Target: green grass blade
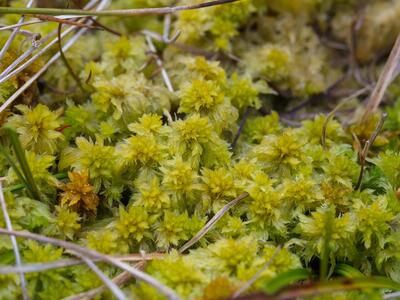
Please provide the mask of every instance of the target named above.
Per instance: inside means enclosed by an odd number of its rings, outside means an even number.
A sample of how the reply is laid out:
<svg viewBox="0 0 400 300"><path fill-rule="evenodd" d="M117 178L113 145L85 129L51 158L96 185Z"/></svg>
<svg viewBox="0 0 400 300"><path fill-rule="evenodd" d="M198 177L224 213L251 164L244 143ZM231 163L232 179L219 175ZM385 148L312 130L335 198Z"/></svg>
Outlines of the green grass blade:
<svg viewBox="0 0 400 300"><path fill-rule="evenodd" d="M26 185L26 181L25 178L17 166L14 162L11 157L5 149L1 146L0 147L0 152L3 154L7 161L13 169L15 172L20 181L24 184L22 185Z"/></svg>
<svg viewBox="0 0 400 300"><path fill-rule="evenodd" d="M336 266L334 272L337 274L347 278L362 278L366 276L357 269L349 265L341 263Z"/></svg>
<svg viewBox="0 0 400 300"><path fill-rule="evenodd" d="M30 192L33 198L37 200L42 200L38 189L34 181L34 179L26 158L24 149L23 149L21 144L17 133L14 129L9 126L4 127L12 145L14 149L16 156L25 178L26 186Z"/></svg>
<svg viewBox="0 0 400 300"><path fill-rule="evenodd" d="M301 268L297 268L299 269L294 269L284 272L280 274L268 281L264 283L263 288L264 292L269 293L267 294L272 294L287 286L292 283L300 281L309 279L311 274L309 270L307 269Z"/></svg>
<svg viewBox="0 0 400 300"><path fill-rule="evenodd" d="M12 193L23 189L27 187L26 186L25 184L18 184L8 187L6 187L5 190L10 192Z"/></svg>
<svg viewBox="0 0 400 300"><path fill-rule="evenodd" d="M332 227L333 217L331 212L331 208L327 213L327 219L325 225L325 234L323 238L322 253L322 255L320 263L320 280L324 280L327 279L328 275L329 258L330 252L330 247L329 243L331 239L332 231Z"/></svg>

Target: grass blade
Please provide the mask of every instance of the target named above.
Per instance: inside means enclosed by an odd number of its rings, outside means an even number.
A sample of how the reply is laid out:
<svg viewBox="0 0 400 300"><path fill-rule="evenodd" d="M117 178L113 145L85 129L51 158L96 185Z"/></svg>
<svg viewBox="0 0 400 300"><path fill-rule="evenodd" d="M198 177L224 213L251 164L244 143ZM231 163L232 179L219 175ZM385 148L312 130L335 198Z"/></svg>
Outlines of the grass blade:
<svg viewBox="0 0 400 300"><path fill-rule="evenodd" d="M365 277L365 275L355 268L349 265L341 263L342 264L338 264L335 268L335 273L344 277L349 278L361 278Z"/></svg>
<svg viewBox="0 0 400 300"><path fill-rule="evenodd" d="M15 152L18 161L25 179L26 186L30 192L32 197L37 200L42 200L38 189L34 181L34 179L26 158L24 149L23 149L21 144L17 132L13 128L9 126L5 126L6 131Z"/></svg>
<svg viewBox="0 0 400 300"><path fill-rule="evenodd" d="M17 166L12 159L9 153L1 146L0 147L0 152L3 154L7 161L13 169L24 187L27 185L26 182L25 178Z"/></svg>
<svg viewBox="0 0 400 300"><path fill-rule="evenodd" d="M327 210L327 217L324 230L325 234L323 238L322 253L322 255L320 263L320 279L321 281L327 279L328 275L328 270L330 251L330 247L329 243L331 239L333 218L331 209L330 208L328 212Z"/></svg>

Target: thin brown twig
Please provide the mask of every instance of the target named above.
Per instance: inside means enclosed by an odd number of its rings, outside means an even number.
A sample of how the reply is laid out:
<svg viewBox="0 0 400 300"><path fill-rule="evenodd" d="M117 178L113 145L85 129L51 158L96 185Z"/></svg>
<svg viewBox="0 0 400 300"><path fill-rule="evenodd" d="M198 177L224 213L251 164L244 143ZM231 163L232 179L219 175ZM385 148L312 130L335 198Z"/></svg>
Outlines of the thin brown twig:
<svg viewBox="0 0 400 300"><path fill-rule="evenodd" d="M117 36L122 36L122 34L115 30L109 27L104 25L95 19L94 18L90 18L95 25L102 28L108 32L109 32ZM83 5L82 5L81 1L76 0L72 0L72 1L75 5L76 6L80 9L84 9Z"/></svg>
<svg viewBox="0 0 400 300"><path fill-rule="evenodd" d="M94 24L99 28L101 28L110 33L115 35L119 37L123 36L122 35L121 33L103 24L95 19L94 20L91 16L90 20L91 19L93 23Z"/></svg>
<svg viewBox="0 0 400 300"><path fill-rule="evenodd" d="M78 75L76 75L76 74L72 67L69 63L64 53L61 40L62 40L61 35L62 27L62 23L59 23L58 28L57 34L58 40L58 45L60 56L70 74L73 78L76 83L82 91L84 93L86 93L87 92L80 79Z"/></svg>
<svg viewBox="0 0 400 300"><path fill-rule="evenodd" d="M363 148L360 141L358 137L354 132L355 131L351 131L351 133L353 140L353 146L357 155L358 161L361 161L362 153Z"/></svg>
<svg viewBox="0 0 400 300"><path fill-rule="evenodd" d="M40 20L50 22L54 22L56 23L70 25L78 27L83 27L91 29L98 29L97 27L92 25L74 21L66 19L61 19L53 16L41 15L35 15L37 14L31 16L35 17Z"/></svg>

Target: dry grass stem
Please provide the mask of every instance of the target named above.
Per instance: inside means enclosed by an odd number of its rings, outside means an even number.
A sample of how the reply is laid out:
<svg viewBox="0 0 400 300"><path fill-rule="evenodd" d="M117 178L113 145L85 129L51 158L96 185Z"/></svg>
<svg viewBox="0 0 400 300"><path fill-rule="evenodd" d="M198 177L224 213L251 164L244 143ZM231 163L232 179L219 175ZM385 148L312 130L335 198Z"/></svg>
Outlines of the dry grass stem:
<svg viewBox="0 0 400 300"><path fill-rule="evenodd" d="M157 49L155 47L151 37L146 35L146 41L150 50L154 55L155 53L155 59L157 64L161 71L162 76L165 83L165 84L170 92L174 92L174 89L170 80L169 76L164 67L161 59L158 55L157 53Z"/></svg>
<svg viewBox="0 0 400 300"><path fill-rule="evenodd" d="M105 290L105 286L101 286L94 289L82 293L67 297L61 300L73 300L90 299L101 293ZM132 277L130 273L124 271L112 279L112 280L115 284L119 286L124 284L128 282ZM144 266L144 262L140 262L134 265L135 268L142 269Z"/></svg>
<svg viewBox="0 0 400 300"><path fill-rule="evenodd" d="M98 268L96 264L85 256L75 252L73 254L81 258L92 271L98 276L114 295L118 300L127 300L127 298L119 287Z"/></svg>
<svg viewBox="0 0 400 300"><path fill-rule="evenodd" d="M9 274L13 274L22 272L25 273L29 273L40 272L53 269L62 268L78 265L85 263L79 259L64 259L60 260L47 263L40 263L26 264L18 266L6 266L0 267L0 275ZM115 258L122 261L127 262L133 262L146 261L163 258L164 254L160 253L152 253L143 255L135 254L112 256ZM96 259L92 259L93 262L98 262L102 260Z"/></svg>
<svg viewBox="0 0 400 300"><path fill-rule="evenodd" d="M13 230L10 217L9 217L5 200L3 191L2 182L0 179L0 203L4 218L7 230ZM15 236L10 236L11 241L14 253L17 268L21 266L21 259L18 244L16 239ZM27 285L25 277L23 272L19 272L19 275L21 283L22 295L24 300L28 300L29 298L27 290Z"/></svg>
<svg viewBox="0 0 400 300"><path fill-rule="evenodd" d="M99 29L95 26L71 20L58 18L53 16L39 15L32 15L35 17L39 19L40 20L50 22L55 22L60 24L64 24L79 27L85 27L91 29Z"/></svg>
<svg viewBox="0 0 400 300"><path fill-rule="evenodd" d="M88 11L77 9L66 9L44 8L24 8L4 7L0 7L0 14L12 14L33 15L37 14L46 15L62 15L93 16L126 16L151 15L155 15L170 14L186 10L192 10L204 8L219 5L231 3L239 1L240 0L217 0L196 4L190 5L186 5L171 7L149 8L133 9L115 10L93 11Z"/></svg>
<svg viewBox="0 0 400 300"><path fill-rule="evenodd" d="M235 199L230 202L220 209L206 224L194 237L183 245L179 250L180 253L183 253L202 238L216 223L226 212L237 204L242 200L249 196L248 192L244 192Z"/></svg>

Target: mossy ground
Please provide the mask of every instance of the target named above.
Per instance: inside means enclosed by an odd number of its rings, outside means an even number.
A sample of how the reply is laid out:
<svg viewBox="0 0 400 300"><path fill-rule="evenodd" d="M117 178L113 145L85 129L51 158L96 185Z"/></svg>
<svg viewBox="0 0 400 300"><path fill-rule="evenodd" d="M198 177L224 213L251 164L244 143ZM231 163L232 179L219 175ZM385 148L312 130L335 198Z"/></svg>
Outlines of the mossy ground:
<svg viewBox="0 0 400 300"><path fill-rule="evenodd" d="M178 40L167 43L161 37L166 27L163 16L103 17L98 19L107 30L91 30L77 41L65 54L72 71L80 80L80 87L63 60L59 60L0 116L2 152L10 155L14 168L3 154L0 158L0 174L6 177L4 192L14 230L24 230L72 242L109 255L148 253L163 254L141 266L144 271L172 289L184 299L216 300L229 298L257 274L256 280L244 293L262 291L268 281L290 270L307 267L315 280L343 275L336 267L344 264L368 277L381 276L400 285L400 162L399 146L400 118L399 81L395 80L389 87L379 111L362 120L365 103L376 82L400 28L400 1L316 1L243 0L234 3L180 12L171 16L170 37L180 30ZM85 264L26 274L28 292L32 299L60 299L101 286L102 282ZM23 264L48 263L72 256L65 249L18 238ZM23 71L0 85L0 100L2 104L55 54L58 48L54 48ZM203 2L194 0L114 0L109 9L119 9L182 5ZM367 289L345 292L338 287L335 292L313 297L317 299L380 299L392 289ZM181 253L180 249L222 208L245 192L247 196L231 209L190 249ZM39 195L36 199L29 185L19 173L24 167L6 130L7 125L16 130ZM145 283L130 280L121 287L131 299L163 299L159 291ZM20 276L0 274L0 299L21 299ZM1 73L30 46L19 34L0 64ZM15 265L10 237L0 235L0 265ZM45 36L57 28L57 23L46 22L25 28ZM122 271L101 262L100 269L112 279ZM18 15L2 15L0 23L11 24L18 22ZM65 1L41 1L40 5L66 6ZM97 295L97 299L113 299L112 293L107 291ZM8 38L10 32L0 31L0 45ZM5 1L12 6L24 6L24 1ZM327 116L340 102L342 107L332 116ZM389 115L379 129L383 111ZM71 1L77 7L87 1ZM0 217L0 228L6 223ZM153 45L158 53L150 51Z"/></svg>

